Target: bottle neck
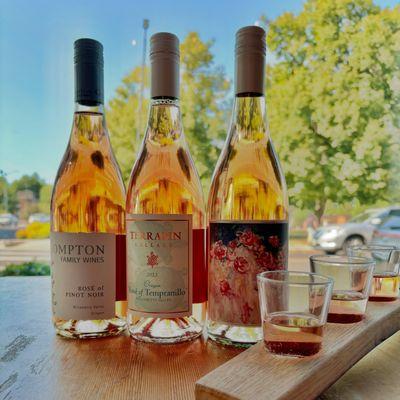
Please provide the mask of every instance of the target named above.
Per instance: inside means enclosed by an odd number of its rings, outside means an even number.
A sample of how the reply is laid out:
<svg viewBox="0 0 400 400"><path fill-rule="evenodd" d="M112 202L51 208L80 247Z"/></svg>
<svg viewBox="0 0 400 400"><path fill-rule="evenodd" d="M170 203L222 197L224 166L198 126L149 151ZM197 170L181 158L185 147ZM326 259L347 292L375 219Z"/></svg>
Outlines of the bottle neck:
<svg viewBox="0 0 400 400"><path fill-rule="evenodd" d="M103 115L104 118L104 106L101 102L95 105L90 105L90 106L82 104L78 102L75 102L75 107L74 112L77 113L86 113Z"/></svg>
<svg viewBox="0 0 400 400"><path fill-rule="evenodd" d="M150 141L155 144L166 146L171 144L183 138L183 131L182 127L179 100L171 98L152 98L150 104L150 109L147 129L145 137L145 141Z"/></svg>
<svg viewBox="0 0 400 400"><path fill-rule="evenodd" d="M75 106L73 125L71 137L71 141L74 142L78 141L81 145L90 142L99 142L105 138L108 140L108 136L104 112L104 107L102 102L92 106L84 105L76 101Z"/></svg>
<svg viewBox="0 0 400 400"><path fill-rule="evenodd" d="M264 95L242 94L236 96L234 106L231 135L237 140L243 140L255 142L268 138L266 118L266 112L265 99Z"/></svg>

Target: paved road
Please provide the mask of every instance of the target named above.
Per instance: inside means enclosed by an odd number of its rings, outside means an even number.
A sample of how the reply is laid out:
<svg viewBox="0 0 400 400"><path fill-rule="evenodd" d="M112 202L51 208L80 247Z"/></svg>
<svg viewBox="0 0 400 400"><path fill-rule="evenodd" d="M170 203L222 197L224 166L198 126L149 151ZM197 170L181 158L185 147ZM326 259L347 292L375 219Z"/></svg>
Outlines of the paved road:
<svg viewBox="0 0 400 400"><path fill-rule="evenodd" d="M300 271L309 271L309 257L314 254L322 254L324 253L320 251L316 251L311 248L307 250L297 251L296 250L290 251L289 258L289 263L288 268L289 270Z"/></svg>
<svg viewBox="0 0 400 400"><path fill-rule="evenodd" d="M8 242L0 239L0 268L12 263L19 263L31 261L49 262L50 257L49 253L50 245L48 239L43 239L39 240L31 240L15 241ZM308 270L309 266L308 256L317 252L310 247L305 245L294 244L290 246L289 265L289 269L301 271L302 270Z"/></svg>
<svg viewBox="0 0 400 400"><path fill-rule="evenodd" d="M38 240L5 241L0 239L0 268L13 263L21 263L31 261L49 262L50 258L49 251L50 250L49 239L36 239Z"/></svg>

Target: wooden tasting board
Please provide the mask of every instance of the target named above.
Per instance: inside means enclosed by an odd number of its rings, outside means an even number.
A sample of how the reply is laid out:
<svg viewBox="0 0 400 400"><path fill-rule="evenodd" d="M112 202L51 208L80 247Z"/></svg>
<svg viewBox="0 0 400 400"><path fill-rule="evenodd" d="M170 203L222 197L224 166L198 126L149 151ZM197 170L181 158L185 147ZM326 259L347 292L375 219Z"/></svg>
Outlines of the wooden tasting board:
<svg viewBox="0 0 400 400"><path fill-rule="evenodd" d="M360 359L382 342L400 329L400 301L383 303L368 303L366 320L353 324L327 324L324 332L323 347L320 353L314 356L306 358L295 358L270 355L264 348L263 343L257 344L206 375L197 381L195 391L197 400L254 400L259 399L278 400L309 400L317 397L335 382ZM371 382L365 381L366 388ZM395 398L400 398L400 390ZM377 386L383 382L375 382ZM366 398L357 396L356 398Z"/></svg>
<svg viewBox="0 0 400 400"><path fill-rule="evenodd" d="M195 398L195 382L199 381L196 388L197 399L305 399L310 400L334 382L353 364L382 340L397 330L400 324L399 304L369 304L369 318L363 323L350 326L329 325L325 339L325 346L321 354L315 358L302 360L278 358L268 355L260 344L242 353L239 349L227 348L202 339L176 345L160 346L136 342L126 335L115 338L83 341L66 340L56 336L51 323L50 298L50 279L46 277L1 277L0 282L0 400L65 400L69 399L142 400L191 400ZM398 374L400 367L400 331L366 356L332 386L319 397L324 400L400 400L400 385Z"/></svg>

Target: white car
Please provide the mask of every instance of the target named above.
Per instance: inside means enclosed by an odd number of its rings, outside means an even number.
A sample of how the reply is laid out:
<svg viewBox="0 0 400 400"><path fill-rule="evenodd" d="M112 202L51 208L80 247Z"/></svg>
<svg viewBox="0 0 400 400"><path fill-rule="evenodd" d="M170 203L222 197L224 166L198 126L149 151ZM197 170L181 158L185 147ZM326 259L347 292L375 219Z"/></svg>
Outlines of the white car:
<svg viewBox="0 0 400 400"><path fill-rule="evenodd" d="M400 207L389 207L382 209L370 209L355 217L345 224L339 225L330 225L318 228L313 234L312 243L313 247L320 250L323 250L327 253L335 253L340 250L345 250L349 247L370 243L375 229L378 226L382 223L383 219L392 216L400 216Z"/></svg>
<svg viewBox="0 0 400 400"><path fill-rule="evenodd" d="M18 218L14 215L10 213L2 213L4 214L0 214L0 227L9 228L13 228L17 227L18 223Z"/></svg>

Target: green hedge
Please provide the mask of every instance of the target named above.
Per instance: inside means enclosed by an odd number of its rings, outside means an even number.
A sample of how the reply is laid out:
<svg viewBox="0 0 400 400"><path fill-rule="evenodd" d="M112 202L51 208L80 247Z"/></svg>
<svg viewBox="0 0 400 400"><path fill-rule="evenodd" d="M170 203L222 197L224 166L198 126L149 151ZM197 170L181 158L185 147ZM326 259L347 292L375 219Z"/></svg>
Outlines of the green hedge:
<svg viewBox="0 0 400 400"><path fill-rule="evenodd" d="M289 235L290 239L306 239L307 237L307 231L303 230L291 230L290 232L289 230Z"/></svg>
<svg viewBox="0 0 400 400"><path fill-rule="evenodd" d="M27 262L20 264L11 264L6 267L3 271L0 271L0 276L45 276L50 275L50 269L49 265L36 262Z"/></svg>

